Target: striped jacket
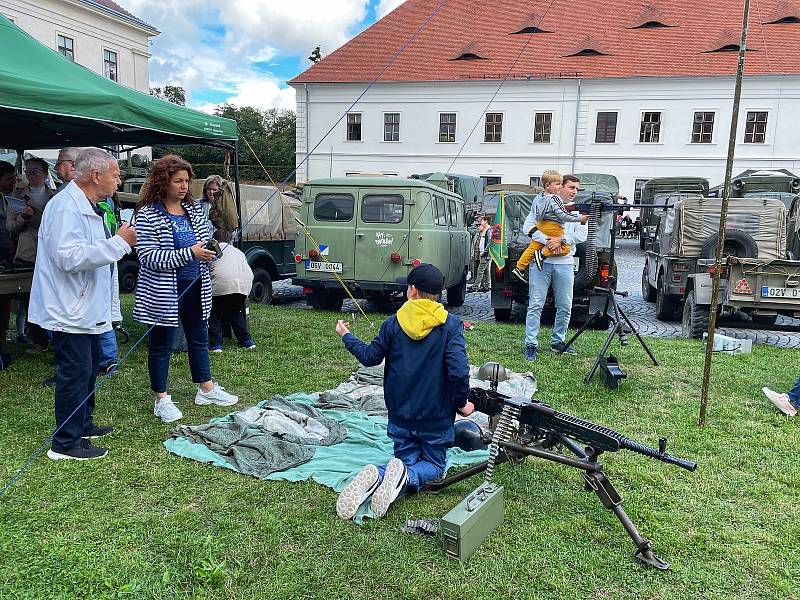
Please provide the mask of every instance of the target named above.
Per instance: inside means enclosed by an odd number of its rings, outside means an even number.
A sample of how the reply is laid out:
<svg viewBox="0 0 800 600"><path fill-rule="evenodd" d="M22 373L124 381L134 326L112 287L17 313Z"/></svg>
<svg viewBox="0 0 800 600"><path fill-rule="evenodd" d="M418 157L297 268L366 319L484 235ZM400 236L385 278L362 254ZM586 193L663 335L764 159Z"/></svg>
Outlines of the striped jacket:
<svg viewBox="0 0 800 600"><path fill-rule="evenodd" d="M137 234L136 251L140 265L133 312L134 319L147 324L176 327L179 323L177 297L177 269L189 263L194 258L191 248L174 249L172 222L159 209L151 204L140 209L133 218ZM184 202L183 206L187 213L197 240L204 241L212 238L212 227L200 204ZM199 261L201 280L201 298L204 320L209 318L212 302L212 289L208 262Z"/></svg>

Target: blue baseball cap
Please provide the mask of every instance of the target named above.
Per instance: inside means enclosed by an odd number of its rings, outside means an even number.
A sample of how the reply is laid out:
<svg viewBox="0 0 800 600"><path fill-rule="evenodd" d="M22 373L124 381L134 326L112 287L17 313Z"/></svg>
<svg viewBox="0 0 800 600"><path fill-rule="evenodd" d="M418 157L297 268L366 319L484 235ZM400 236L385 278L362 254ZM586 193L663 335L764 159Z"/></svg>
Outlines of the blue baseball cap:
<svg viewBox="0 0 800 600"><path fill-rule="evenodd" d="M444 277L442 273L438 268L431 264L420 264L409 272L408 276L397 278L396 282L403 285L412 285L420 291L432 294L440 294L442 291Z"/></svg>

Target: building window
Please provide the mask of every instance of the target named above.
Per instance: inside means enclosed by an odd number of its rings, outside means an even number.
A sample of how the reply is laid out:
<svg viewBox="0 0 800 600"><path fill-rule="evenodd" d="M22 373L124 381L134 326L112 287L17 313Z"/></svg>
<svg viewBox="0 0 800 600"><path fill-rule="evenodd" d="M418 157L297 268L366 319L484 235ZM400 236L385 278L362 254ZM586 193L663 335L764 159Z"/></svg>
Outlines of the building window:
<svg viewBox="0 0 800 600"><path fill-rule="evenodd" d="M480 176L484 183L484 186L495 185L502 183L502 176Z"/></svg>
<svg viewBox="0 0 800 600"><path fill-rule="evenodd" d="M347 113L347 141L362 141L362 113Z"/></svg>
<svg viewBox="0 0 800 600"><path fill-rule="evenodd" d="M70 60L74 62L74 40L69 37L61 35L57 35L57 51Z"/></svg>
<svg viewBox="0 0 800 600"><path fill-rule="evenodd" d="M597 112L596 132L595 143L616 143L616 135L618 112Z"/></svg>
<svg viewBox="0 0 800 600"><path fill-rule="evenodd" d="M104 66L104 76L118 83L118 66L117 53L109 50L103 50Z"/></svg>
<svg viewBox="0 0 800 600"><path fill-rule="evenodd" d="M634 188L634 204L641 204L642 190L649 179L635 179Z"/></svg>
<svg viewBox="0 0 800 600"><path fill-rule="evenodd" d="M715 112L695 112L694 116L692 134L692 143L712 143L712 139L715 115Z"/></svg>
<svg viewBox="0 0 800 600"><path fill-rule="evenodd" d="M529 180L529 185L535 187L542 187L541 181L541 177L530 177Z"/></svg>
<svg viewBox="0 0 800 600"><path fill-rule="evenodd" d="M660 138L661 112L643 112L640 130L640 143L658 143Z"/></svg>
<svg viewBox="0 0 800 600"><path fill-rule="evenodd" d="M399 141L400 121L400 113L384 113L384 141L394 142Z"/></svg>
<svg viewBox="0 0 800 600"><path fill-rule="evenodd" d="M534 118L534 122L533 143L550 143L551 139L552 113L535 113Z"/></svg>
<svg viewBox="0 0 800 600"><path fill-rule="evenodd" d="M746 121L744 143L765 143L766 137L766 130L768 113L763 111L747 111Z"/></svg>
<svg viewBox="0 0 800 600"><path fill-rule="evenodd" d="M456 113L440 113L439 142L446 142L450 143L456 141Z"/></svg>
<svg viewBox="0 0 800 600"><path fill-rule="evenodd" d="M485 142L502 142L502 129L503 113L486 113L485 132Z"/></svg>

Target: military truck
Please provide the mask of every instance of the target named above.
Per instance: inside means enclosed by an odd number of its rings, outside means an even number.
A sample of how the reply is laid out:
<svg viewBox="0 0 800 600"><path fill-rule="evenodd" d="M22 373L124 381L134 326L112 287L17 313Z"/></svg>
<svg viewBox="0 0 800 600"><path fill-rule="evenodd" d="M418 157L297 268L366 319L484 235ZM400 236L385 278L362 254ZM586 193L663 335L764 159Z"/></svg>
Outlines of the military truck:
<svg viewBox="0 0 800 600"><path fill-rule="evenodd" d="M613 208L619 189L618 181L613 175L585 173L576 175L580 180L580 189L574 201L580 210L589 213L587 241L577 245L574 260L575 280L574 284L572 320L583 323L594 312L603 308L605 298L592 292L593 286L607 286L609 275L617 276L616 264L611 265L611 230L615 222ZM505 192L505 216L508 247L508 258L503 269L499 269L492 265L491 290L491 303L496 320L502 322L510 320L514 303L528 305L529 286L510 274L519 258L532 239L521 231L535 195L518 190L523 188L511 186ZM495 189L484 196L484 208L496 210L501 190ZM553 310L553 298L550 290L544 311L549 312ZM605 327L608 323L600 321L597 326Z"/></svg>
<svg viewBox="0 0 800 600"><path fill-rule="evenodd" d="M301 219L319 247L300 229L296 235L297 274L292 283L302 286L309 306L339 311L346 294L341 285L345 284L353 297L374 300L386 305L402 296L406 287L396 283L396 278L406 275L417 264L432 263L443 272L448 306L460 306L464 303L469 255L469 238L465 223L464 198L448 190L448 177L443 174L432 174L426 180L391 177L334 178L313 180L303 185Z"/></svg>
<svg viewBox="0 0 800 600"><path fill-rule="evenodd" d="M772 197L780 199L788 209L794 196L800 191L800 177L785 169L754 170L750 169L739 174L731 180L730 198L757 197ZM709 197L722 197L723 185L721 184L709 190Z"/></svg>
<svg viewBox="0 0 800 600"><path fill-rule="evenodd" d="M654 178L647 181L641 191L641 206L639 215L641 224L640 249L645 250L652 244L654 234L660 216L667 209L653 207L652 205L666 206L686 197L693 196L709 196L709 183L707 179L687 176L688 177L670 177Z"/></svg>
<svg viewBox="0 0 800 600"><path fill-rule="evenodd" d="M747 320L764 325L774 325L778 314L800 316L800 261L786 259L786 206L778 199L749 197L729 204L726 226L724 257L718 306L720 319L743 317ZM642 276L642 292L645 300L656 303L656 317L661 320L681 319L684 335L692 338L699 337L707 327L710 308L712 277L722 199L691 197L679 201L660 215L651 249L647 251Z"/></svg>

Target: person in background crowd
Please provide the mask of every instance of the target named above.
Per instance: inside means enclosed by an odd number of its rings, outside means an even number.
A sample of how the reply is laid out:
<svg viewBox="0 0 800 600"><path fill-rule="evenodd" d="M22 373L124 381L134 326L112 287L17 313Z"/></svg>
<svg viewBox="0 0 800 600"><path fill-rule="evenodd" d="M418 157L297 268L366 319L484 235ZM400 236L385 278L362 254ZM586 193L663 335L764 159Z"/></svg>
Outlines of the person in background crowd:
<svg viewBox="0 0 800 600"><path fill-rule="evenodd" d="M68 183L74 179L75 175L75 161L81 149L74 147L67 147L60 150L56 163L56 172L62 183L56 189L56 193L62 190Z"/></svg>
<svg viewBox="0 0 800 600"><path fill-rule="evenodd" d="M116 332L114 329L100 334L100 347L99 370L100 375L109 375L118 371L118 365L117 360L119 349L116 336ZM115 194L97 202L97 207L103 211L102 214L106 228L112 236L116 234L119 229L120 225L117 218L116 208L116 204L114 200Z"/></svg>
<svg viewBox="0 0 800 600"><path fill-rule="evenodd" d="M223 192L222 190L223 182L222 178L218 175L211 175L204 180L202 192L202 198L199 204L202 206L203 212L206 218L209 219L211 210L216 204Z"/></svg>
<svg viewBox="0 0 800 600"><path fill-rule="evenodd" d="M488 220L484 215L479 218L478 234L477 234L478 240L474 247L475 252L474 256L478 261L477 271L474 282L474 291L479 292L484 292L489 291L490 287L489 274L489 268L491 260L489 254L489 248L491 243L492 237L491 229Z"/></svg>
<svg viewBox="0 0 800 600"><path fill-rule="evenodd" d="M137 240L134 227L125 224L113 238L105 227L97 202L113 193L120 184L118 163L109 153L97 148L87 148L76 159L76 177L46 206L39 230L40 252L35 266L30 301L30 321L52 332L56 366L55 411L56 427L48 457L54 460L70 459L81 460L103 458L108 450L92 445L90 439L111 434L111 426L97 426L93 420L99 353L99 334L109 330L120 315L116 262L129 252Z"/></svg>
<svg viewBox="0 0 800 600"><path fill-rule="evenodd" d="M49 170L48 162L40 158L33 157L25 160L25 174L29 184L14 191L14 200L9 200L6 212L6 228L16 240L15 263L23 267L33 267L36 260L39 228L45 206L53 196L53 192L45 183ZM48 349L49 341L47 333L30 322L26 317L29 298L28 293L18 299L17 326L17 340L21 343L27 343L26 328L34 342L30 352L40 352Z"/></svg>
<svg viewBox="0 0 800 600"><path fill-rule="evenodd" d="M16 184L16 172L14 166L6 161L0 161L0 264L10 262L13 258L15 250L12 237L5 224L6 218L6 197L12 193ZM6 340L11 308L11 298L7 296L0 299L0 349Z"/></svg>
<svg viewBox="0 0 800 600"><path fill-rule="evenodd" d="M211 352L223 352L223 324L229 323L239 344L248 350L255 350L256 346L252 339L248 328L245 310L245 302L251 290L253 281L253 273L243 252L230 244L230 232L219 229L214 233L214 237L220 244L223 250L223 256L211 264L212 288L213 296L211 314L209 321L209 347Z"/></svg>
<svg viewBox="0 0 800 600"><path fill-rule="evenodd" d="M173 422L183 417L167 391L168 371L174 336L179 320L183 325L187 340L189 361L192 379L198 385L195 404L230 406L238 403L238 398L227 392L212 379L208 346L208 320L211 311L212 293L209 264L217 254L205 247L212 234L210 221L204 216L202 208L192 197L189 187L194 174L190 164L176 155L168 155L154 162L134 217L138 235L137 253L140 263L139 277L136 289L133 316L141 322L152 326L149 336L148 368L151 388L155 395L154 414L165 422Z"/></svg>

